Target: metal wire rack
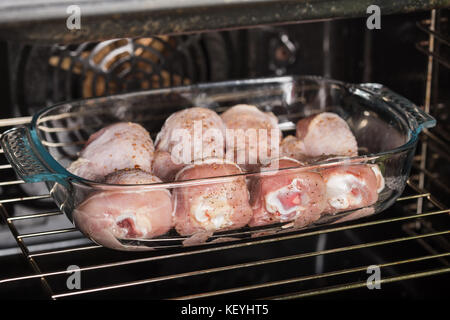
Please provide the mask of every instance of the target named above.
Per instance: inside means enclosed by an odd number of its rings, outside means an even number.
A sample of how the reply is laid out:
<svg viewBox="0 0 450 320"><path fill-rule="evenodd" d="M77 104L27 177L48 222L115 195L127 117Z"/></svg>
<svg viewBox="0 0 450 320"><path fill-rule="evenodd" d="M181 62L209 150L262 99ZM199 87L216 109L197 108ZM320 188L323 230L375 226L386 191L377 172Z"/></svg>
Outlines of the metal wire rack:
<svg viewBox="0 0 450 320"><path fill-rule="evenodd" d="M15 196L0 199L0 212L31 269L29 273L11 277L0 280L0 287L18 283L38 282L48 298L55 299L87 297L91 298L135 296L149 298L183 299L208 298L237 298L241 297L283 299L311 297L366 287L367 268L372 265L380 266L382 274L381 284L403 283L407 280L442 274L450 272L450 250L448 222L450 210L425 190L418 187L421 172L418 164L419 170L411 176L404 194L397 202L392 209L371 218L341 225L335 225L273 237L210 246L159 250L141 253L116 252L96 245L85 238L77 231L58 209L47 211L26 209L50 197L49 194ZM1 150L0 170L12 179L0 181L3 194L8 194L7 189L24 183L15 177ZM24 229L23 222L42 219L61 219L65 224L59 229L46 229L46 224L33 224L33 229ZM69 289L66 282L73 271L67 269L72 264L80 268L81 289ZM3 127L28 122L28 118L16 119L0 121ZM10 209L12 204L33 204L12 215ZM42 238L46 242L61 243L61 247L44 248ZM381 248L390 255L381 257L376 251ZM419 199L422 203L422 211L416 212ZM427 133L428 142L434 139L432 134ZM61 235L65 235L64 241L60 241ZM324 264L325 259L333 262ZM420 155L415 162L420 163Z"/></svg>
<svg viewBox="0 0 450 320"><path fill-rule="evenodd" d="M417 22L417 27L428 35L430 39L416 43L416 47L419 51L428 56L433 58L443 66L450 69L450 64L447 57L444 52L450 45L450 39L444 35L444 31L438 32L436 30L436 16L431 16L433 18L422 21ZM448 18L444 16L439 18L440 22L444 24L448 23Z"/></svg>

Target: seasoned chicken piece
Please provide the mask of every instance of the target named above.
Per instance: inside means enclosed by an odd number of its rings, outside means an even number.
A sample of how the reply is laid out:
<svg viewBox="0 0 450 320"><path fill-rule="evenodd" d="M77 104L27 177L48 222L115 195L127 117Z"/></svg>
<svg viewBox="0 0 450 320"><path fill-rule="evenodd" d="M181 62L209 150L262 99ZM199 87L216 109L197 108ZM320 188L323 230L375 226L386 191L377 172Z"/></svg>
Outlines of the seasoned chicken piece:
<svg viewBox="0 0 450 320"><path fill-rule="evenodd" d="M123 250L132 250L137 248L122 245L117 239L135 239L152 238L167 233L172 226L172 201L170 192L165 188L146 189L142 186L133 187L128 185L127 187L112 187L107 190L92 194L74 210L73 216L76 226L89 237L97 243L107 247ZM162 182L158 178L144 171L134 169L130 170L123 170L112 173L106 177L106 183L113 184L152 184Z"/></svg>
<svg viewBox="0 0 450 320"><path fill-rule="evenodd" d="M248 171L253 171L261 164L266 164L272 158L279 157L279 145L282 135L278 127L278 119L273 113L260 111L256 106L250 105L239 104L225 111L221 116L227 128L227 159L231 159L229 152L237 164Z"/></svg>
<svg viewBox="0 0 450 320"><path fill-rule="evenodd" d="M151 164L153 159L154 147L149 133L139 124L127 122L120 122L108 126L96 132L90 136L86 144L80 154L80 158L67 169L72 173L86 179L98 181L108 174L123 169L140 169L151 173Z"/></svg>
<svg viewBox="0 0 450 320"><path fill-rule="evenodd" d="M212 157L223 158L225 146L225 126L221 118L213 111L206 108L196 107L182 110L171 115L165 122L155 141L157 151L164 151L169 153L175 165L188 164L194 161ZM162 171L159 166L156 171Z"/></svg>
<svg viewBox="0 0 450 320"><path fill-rule="evenodd" d="M309 157L315 157L324 155L347 156L358 156L358 149L356 140L347 123L335 113L324 112L299 120L296 126L296 136L303 144L304 154Z"/></svg>
<svg viewBox="0 0 450 320"><path fill-rule="evenodd" d="M365 165L352 165L348 166L343 166L321 170L321 173L326 184L327 206L325 213L330 214L334 214L338 212L361 208L374 204L378 199L378 191L381 187L377 177L371 166Z"/></svg>
<svg viewBox="0 0 450 320"><path fill-rule="evenodd" d="M243 176L219 178L217 182L205 182L177 188L174 191L174 197L176 205L174 221L177 232L182 235L191 235L195 233L208 233L239 228L245 226L251 218L252 212L249 203L249 194L246 186L246 182ZM210 159L199 164L192 164L182 169L176 176L176 181L188 180L212 177L218 177L239 174L243 171L235 164L219 159Z"/></svg>
<svg viewBox="0 0 450 320"><path fill-rule="evenodd" d="M309 159L306 155L306 150L303 141L294 136L291 135L284 137L280 144L280 155L284 157L288 157L299 161L306 161Z"/></svg>
<svg viewBox="0 0 450 320"><path fill-rule="evenodd" d="M293 159L287 158L272 160L271 167L276 168L274 161L278 161L279 168L299 168L264 173L265 168L261 169L262 175L254 181L251 187L251 204L253 211L253 217L249 224L251 226L259 226L273 223L293 221L296 227L302 227L310 224L319 219L326 206L325 189L325 185L322 178L318 173L301 170L302 163Z"/></svg>
<svg viewBox="0 0 450 320"><path fill-rule="evenodd" d="M76 161L72 162L70 166L67 169L68 171L77 176L89 180L98 182L102 182L104 179L103 171L98 169L95 163L83 158L78 158Z"/></svg>
<svg viewBox="0 0 450 320"><path fill-rule="evenodd" d="M183 163L178 164L173 162L172 158L169 152L166 151L156 150L154 154L154 158L152 166L153 174L160 178L162 180L166 182L170 182L174 181L176 174L186 165Z"/></svg>

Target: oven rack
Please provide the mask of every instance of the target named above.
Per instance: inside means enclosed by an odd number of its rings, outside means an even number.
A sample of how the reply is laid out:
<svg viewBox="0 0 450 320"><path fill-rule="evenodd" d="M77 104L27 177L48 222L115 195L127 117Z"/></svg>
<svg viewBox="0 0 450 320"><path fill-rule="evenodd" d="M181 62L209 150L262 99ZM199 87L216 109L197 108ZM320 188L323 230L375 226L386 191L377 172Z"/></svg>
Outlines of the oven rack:
<svg viewBox="0 0 450 320"><path fill-rule="evenodd" d="M448 17L444 15L437 16L436 10L432 10L432 15L430 19L426 19L422 21L418 21L416 24L417 27L428 36L428 39L423 41L417 42L415 45L416 49L430 58L434 59L443 66L448 69L450 69L450 63L448 60L449 58L443 55L442 51L446 49L448 50L450 46L450 38L444 34L444 31L436 30L436 27L440 24L441 28L445 25L448 25ZM444 8L441 12L445 12Z"/></svg>
<svg viewBox="0 0 450 320"><path fill-rule="evenodd" d="M367 219L259 239L197 247L157 250L149 252L117 252L98 246L82 236L55 206L54 210L36 210L41 202L50 199L50 194L28 195L24 192L14 197L4 197L0 199L0 215L5 221L23 257L31 267L30 271L17 274L0 280L0 293L12 286L26 287L32 284L40 286L44 297L51 299L80 298L124 297L179 299L218 298L234 298L283 299L316 297L348 291L367 290L367 268L372 265L380 266L382 287L396 285L408 290L408 280L449 273L450 244L449 209L426 190L418 187L420 176L426 174L419 166L421 155L415 157L415 168L404 193L391 209ZM3 193L24 183L16 178L0 149L0 173L11 178L0 182ZM67 280L73 272L67 269L72 264L80 268L81 289L68 289ZM59 229L48 229L45 223L24 227L27 221L46 220L59 219L64 223ZM28 118L18 119L0 121L2 127L28 122ZM433 134L425 132L428 146L439 142ZM12 212L12 205L21 205L23 209ZM436 148L437 152L448 153L444 148ZM44 243L54 243L55 247L47 248ZM324 260L333 262L324 265Z"/></svg>

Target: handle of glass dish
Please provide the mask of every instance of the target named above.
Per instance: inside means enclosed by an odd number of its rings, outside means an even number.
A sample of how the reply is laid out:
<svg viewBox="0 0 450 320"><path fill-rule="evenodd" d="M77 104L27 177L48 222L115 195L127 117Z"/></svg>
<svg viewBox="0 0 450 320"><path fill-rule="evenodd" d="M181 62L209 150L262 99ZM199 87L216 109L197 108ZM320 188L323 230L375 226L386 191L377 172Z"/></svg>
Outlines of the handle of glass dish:
<svg viewBox="0 0 450 320"><path fill-rule="evenodd" d="M391 105L395 107L399 107L401 112L406 112L409 121L413 126L414 130L418 133L422 131L423 128L430 128L436 126L436 120L431 116L422 110L416 105L407 99L389 89L389 88L377 83L364 83L360 85L361 87L372 92L388 103L391 102Z"/></svg>
<svg viewBox="0 0 450 320"><path fill-rule="evenodd" d="M67 176L63 174L56 173L49 168L44 160L40 156L31 138L31 129L27 126L20 126L7 131L1 135L0 142L7 159L19 177L26 182L31 182L54 181L65 185Z"/></svg>

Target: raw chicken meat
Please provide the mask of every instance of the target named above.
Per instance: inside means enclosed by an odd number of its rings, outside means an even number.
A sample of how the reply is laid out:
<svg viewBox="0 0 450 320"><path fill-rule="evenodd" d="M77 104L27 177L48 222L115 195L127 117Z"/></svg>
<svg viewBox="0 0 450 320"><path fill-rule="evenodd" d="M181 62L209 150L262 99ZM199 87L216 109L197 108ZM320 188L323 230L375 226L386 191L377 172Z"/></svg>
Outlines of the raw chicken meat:
<svg viewBox="0 0 450 320"><path fill-rule="evenodd" d="M315 157L324 155L347 156L358 156L358 149L356 140L347 123L335 113L324 112L299 120L296 126L296 137L304 144L296 147L299 153L303 147L305 156L310 157Z"/></svg>
<svg viewBox="0 0 450 320"><path fill-rule="evenodd" d="M96 163L83 158L78 158L76 161L72 162L70 166L67 169L68 171L77 176L89 180L99 182L104 182L104 177L103 172L97 168ZM100 172L100 174L97 173Z"/></svg>
<svg viewBox="0 0 450 320"><path fill-rule="evenodd" d="M252 183L251 190L251 204L253 211L253 217L249 224L251 226L258 226L280 222L295 221L294 225L297 227L303 227L312 223L320 218L322 211L326 208L325 189L325 185L322 178L318 173L301 170L290 169L273 172L269 174L269 172L264 173ZM293 159L287 158L280 158L271 162L271 168L277 167L273 162L278 161L279 168L291 168L302 167L302 163ZM262 173L266 168L262 168Z"/></svg>
<svg viewBox="0 0 450 320"><path fill-rule="evenodd" d="M135 247L122 245L117 239L129 239L152 238L164 234L169 231L172 226L172 201L170 192L166 189L144 189L142 186L138 187L128 186L117 188L112 187L107 190L92 194L74 210L73 216L76 226L94 241L106 247L124 250L133 250ZM112 173L106 177L106 183L113 184L150 184L162 182L159 178L141 170L134 169L130 170L122 170Z"/></svg>
<svg viewBox="0 0 450 320"><path fill-rule="evenodd" d="M374 204L378 199L378 191L381 187L380 180L376 175L371 166L361 164L359 165L341 166L322 170L321 173L326 184L327 206L325 213L330 214L334 214L338 212L361 208Z"/></svg>
<svg viewBox="0 0 450 320"><path fill-rule="evenodd" d="M282 135L278 127L278 119L273 113L260 111L257 107L250 105L239 104L225 111L221 116L227 128L227 159L231 159L239 165L248 171L253 171L261 164L266 164L271 158L275 158L279 156L279 145Z"/></svg>
<svg viewBox="0 0 450 320"><path fill-rule="evenodd" d="M186 165L183 163L178 164L173 162L171 155L168 151L156 150L154 154L154 158L152 166L153 174L160 178L162 180L166 182L170 182L174 181L176 174Z"/></svg>
<svg viewBox="0 0 450 320"><path fill-rule="evenodd" d="M123 169L139 169L150 172L153 158L154 148L153 143L149 134L143 127L136 123L124 122L120 122L108 126L96 132L90 136L86 144L80 154L80 158L71 164L67 171L89 180L100 181L108 174Z"/></svg>
<svg viewBox="0 0 450 320"><path fill-rule="evenodd" d="M174 201L176 206L174 219L177 232L182 235L191 235L195 233L211 233L218 230L227 230L239 228L245 226L250 220L252 215L252 211L249 204L249 194L246 186L246 182L244 176L237 176L235 177L217 178L218 182L209 182L205 180L202 184L195 184L179 187L174 190ZM210 159L198 164L195 163L184 168L177 174L176 179L177 181L233 175L242 173L241 169L235 164L221 159Z"/></svg>
<svg viewBox="0 0 450 320"><path fill-rule="evenodd" d="M157 151L164 151L169 153L172 159L172 163L176 165L185 164L189 164L194 161L212 157L223 158L225 147L225 126L219 115L210 109L198 107L194 107L177 112L171 115L165 122L155 141ZM156 172L164 171L158 166Z"/></svg>
<svg viewBox="0 0 450 320"><path fill-rule="evenodd" d="M280 155L284 157L287 157L292 158L299 161L304 161L309 159L306 155L306 150L303 141L294 136L291 135L284 137L280 144Z"/></svg>

